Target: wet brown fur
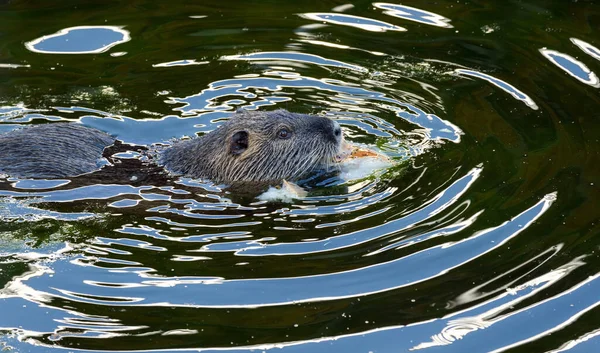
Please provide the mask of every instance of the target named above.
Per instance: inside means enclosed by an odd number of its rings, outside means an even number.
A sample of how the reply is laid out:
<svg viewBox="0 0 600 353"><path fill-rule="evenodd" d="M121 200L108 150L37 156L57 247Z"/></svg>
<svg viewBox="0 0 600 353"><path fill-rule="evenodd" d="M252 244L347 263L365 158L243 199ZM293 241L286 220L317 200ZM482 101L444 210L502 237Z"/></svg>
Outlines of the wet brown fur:
<svg viewBox="0 0 600 353"><path fill-rule="evenodd" d="M218 182L277 182L283 179L295 180L317 169L326 169L332 167L335 156L339 153L342 137L340 126L328 118L310 115L292 113L283 110L268 112L238 112L227 122L212 132L202 137L177 143L162 154L161 162L170 170L181 174L205 178ZM235 140L241 133L245 133L247 138L247 146L240 152ZM292 135L286 139L279 138L278 133L284 128Z"/></svg>
<svg viewBox="0 0 600 353"><path fill-rule="evenodd" d="M327 169L332 167L335 156L339 153L342 137L339 125L328 118L310 115L292 113L283 110L268 112L238 112L220 127L201 137L175 143L159 153L158 162L171 172L190 177L205 178L218 183L227 183L279 182L283 179L296 180L317 169ZM114 138L100 131L80 125L59 123L42 125L15 131L0 135L0 170L12 176L31 178L52 178L71 177L95 171L102 174L116 168L104 168L99 172L96 160L108 154L115 142ZM283 128L291 134L286 139L278 135ZM138 180L144 180L140 173L136 173Z"/></svg>

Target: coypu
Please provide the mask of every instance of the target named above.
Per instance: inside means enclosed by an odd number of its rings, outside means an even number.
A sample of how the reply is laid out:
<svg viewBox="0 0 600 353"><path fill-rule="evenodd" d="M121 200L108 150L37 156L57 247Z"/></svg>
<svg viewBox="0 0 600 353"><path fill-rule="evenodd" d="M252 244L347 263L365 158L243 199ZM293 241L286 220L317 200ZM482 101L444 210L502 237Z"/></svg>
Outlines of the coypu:
<svg viewBox="0 0 600 353"><path fill-rule="evenodd" d="M340 126L330 118L294 113L282 110L267 112L257 112L239 111L220 127L200 137L178 142L158 152L157 162L171 172L185 176L208 179L214 182L229 184L240 182L280 182L285 179L296 180L317 169L326 169L335 165L334 161L341 151L343 137ZM73 123L42 124L0 135L0 171L11 176L26 178L56 178L71 177L99 170L98 163L105 148L115 143L115 138L98 130Z"/></svg>

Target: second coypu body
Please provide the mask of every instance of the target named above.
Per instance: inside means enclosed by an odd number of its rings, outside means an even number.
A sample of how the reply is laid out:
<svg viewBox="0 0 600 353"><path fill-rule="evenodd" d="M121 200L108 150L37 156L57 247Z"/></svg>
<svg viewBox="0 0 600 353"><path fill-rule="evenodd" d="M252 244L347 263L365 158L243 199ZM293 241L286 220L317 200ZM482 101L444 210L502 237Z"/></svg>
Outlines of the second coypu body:
<svg viewBox="0 0 600 353"><path fill-rule="evenodd" d="M283 110L267 112L239 111L221 126L204 136L176 142L159 153L157 162L170 171L185 176L208 179L214 182L230 184L238 182L278 182L284 179L295 180L314 170L333 166L335 158L340 152L343 138L339 125L330 119L318 116L293 113ZM56 178L69 177L91 172L100 168L97 162L101 159L103 150L115 142L114 138L104 132L77 124L59 123L40 125L13 131L0 135L0 171L11 176L26 178Z"/></svg>

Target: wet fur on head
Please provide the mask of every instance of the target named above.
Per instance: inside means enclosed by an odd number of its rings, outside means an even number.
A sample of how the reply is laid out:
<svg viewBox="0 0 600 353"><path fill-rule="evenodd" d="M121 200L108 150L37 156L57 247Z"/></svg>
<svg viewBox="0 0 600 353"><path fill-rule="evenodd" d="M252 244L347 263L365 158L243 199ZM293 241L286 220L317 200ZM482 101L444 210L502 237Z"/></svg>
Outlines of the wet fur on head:
<svg viewBox="0 0 600 353"><path fill-rule="evenodd" d="M293 113L283 110L268 112L253 112L243 111L235 113L228 121L215 130L201 137L177 143L163 152L160 159L166 168L176 173L194 177L206 178L216 182L232 183L237 182L278 182L284 179L295 180L317 169L334 167L334 157L339 153L342 137L339 125L328 118L310 115Z"/></svg>

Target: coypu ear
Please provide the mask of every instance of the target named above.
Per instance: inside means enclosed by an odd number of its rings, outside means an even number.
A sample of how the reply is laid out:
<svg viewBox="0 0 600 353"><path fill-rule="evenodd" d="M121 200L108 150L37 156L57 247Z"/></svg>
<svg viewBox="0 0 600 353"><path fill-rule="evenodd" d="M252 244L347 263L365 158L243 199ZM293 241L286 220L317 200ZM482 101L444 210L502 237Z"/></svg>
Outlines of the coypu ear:
<svg viewBox="0 0 600 353"><path fill-rule="evenodd" d="M248 147L248 133L245 131L238 131L231 137L230 146L230 153L234 155L239 155L245 151Z"/></svg>

